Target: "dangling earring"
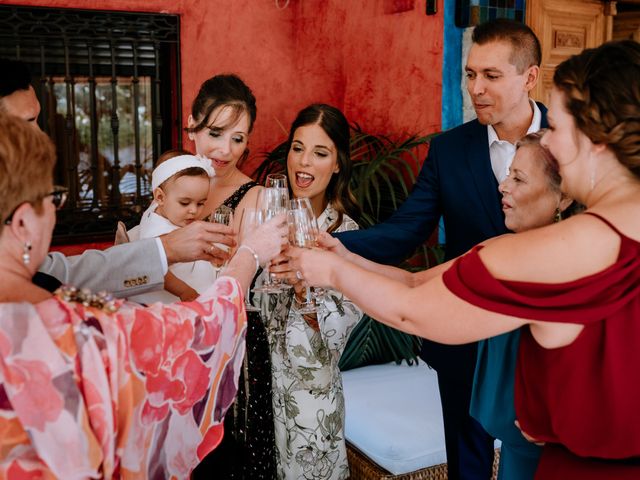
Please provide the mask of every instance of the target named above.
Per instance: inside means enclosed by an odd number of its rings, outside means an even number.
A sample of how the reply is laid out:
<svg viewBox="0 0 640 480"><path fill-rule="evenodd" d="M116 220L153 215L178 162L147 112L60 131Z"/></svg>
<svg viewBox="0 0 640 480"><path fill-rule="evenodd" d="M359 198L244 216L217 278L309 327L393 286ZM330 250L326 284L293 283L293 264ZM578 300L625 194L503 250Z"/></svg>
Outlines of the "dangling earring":
<svg viewBox="0 0 640 480"><path fill-rule="evenodd" d="M559 207L557 208L556 208L554 216L554 222L557 223L561 221L562 219L562 213Z"/></svg>
<svg viewBox="0 0 640 480"><path fill-rule="evenodd" d="M22 260L25 266L29 265L30 263L30 252L32 248L32 244L28 241L24 243L23 249Z"/></svg>

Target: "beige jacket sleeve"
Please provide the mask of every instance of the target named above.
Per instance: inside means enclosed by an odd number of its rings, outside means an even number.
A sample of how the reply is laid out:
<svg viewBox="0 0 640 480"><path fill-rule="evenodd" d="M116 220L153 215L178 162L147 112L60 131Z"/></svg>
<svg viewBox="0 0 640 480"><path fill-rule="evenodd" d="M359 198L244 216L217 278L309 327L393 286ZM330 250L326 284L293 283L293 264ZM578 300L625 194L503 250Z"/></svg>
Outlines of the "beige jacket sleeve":
<svg viewBox="0 0 640 480"><path fill-rule="evenodd" d="M99 250L87 250L83 254L68 257L58 252L49 253L40 267L39 271L55 277L64 284L72 285L81 288L87 288L93 291L108 291L119 297L127 297L155 290L163 287L164 281L164 274L163 261L155 239L152 238L115 246L103 251Z"/></svg>

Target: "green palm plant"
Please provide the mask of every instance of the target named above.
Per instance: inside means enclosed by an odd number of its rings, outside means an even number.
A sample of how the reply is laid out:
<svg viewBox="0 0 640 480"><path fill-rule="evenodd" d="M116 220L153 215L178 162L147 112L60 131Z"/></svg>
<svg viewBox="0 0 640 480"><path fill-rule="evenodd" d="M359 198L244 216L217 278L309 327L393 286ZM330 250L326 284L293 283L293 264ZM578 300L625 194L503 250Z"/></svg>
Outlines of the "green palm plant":
<svg viewBox="0 0 640 480"><path fill-rule="evenodd" d="M351 157L353 164L351 188L363 211L359 223L363 229L385 220L404 202L408 195L421 165L419 155L424 154L424 148L436 134L424 136L411 136L403 140L395 141L388 137L366 133L357 125L352 127L351 142ZM404 359L411 364L416 360L422 339L404 333L382 324L365 315L352 332L340 362L340 368L344 370L364 365L394 361L398 363ZM254 175L259 183L264 183L267 174L286 171L287 144L283 143L266 154L266 158L257 169ZM402 267L413 270L426 268L442 260L442 249L438 246L422 246Z"/></svg>

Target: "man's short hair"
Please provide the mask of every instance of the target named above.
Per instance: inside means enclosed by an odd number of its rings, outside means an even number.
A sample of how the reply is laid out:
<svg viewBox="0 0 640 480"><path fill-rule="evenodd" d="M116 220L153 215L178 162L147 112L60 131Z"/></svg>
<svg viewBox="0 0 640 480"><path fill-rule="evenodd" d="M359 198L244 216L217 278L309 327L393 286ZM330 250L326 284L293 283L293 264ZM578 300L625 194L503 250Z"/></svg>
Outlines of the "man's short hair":
<svg viewBox="0 0 640 480"><path fill-rule="evenodd" d="M509 62L515 66L519 74L523 73L526 69L532 66L540 66L541 60L541 48L539 40L531 28L524 24L510 19L499 18L482 23L474 28L472 36L472 42L477 44L482 45L492 42L509 42L512 47L512 51Z"/></svg>
<svg viewBox="0 0 640 480"><path fill-rule="evenodd" d="M31 81L31 74L26 64L20 61L2 58L0 58L0 87L0 98L10 95L16 91L29 89Z"/></svg>

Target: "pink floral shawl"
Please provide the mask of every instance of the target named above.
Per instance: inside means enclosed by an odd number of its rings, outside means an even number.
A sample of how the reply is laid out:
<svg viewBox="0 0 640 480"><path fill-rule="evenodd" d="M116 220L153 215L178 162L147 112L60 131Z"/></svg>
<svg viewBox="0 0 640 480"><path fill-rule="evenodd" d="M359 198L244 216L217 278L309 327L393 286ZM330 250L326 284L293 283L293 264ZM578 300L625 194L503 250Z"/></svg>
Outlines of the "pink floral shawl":
<svg viewBox="0 0 640 480"><path fill-rule="evenodd" d="M234 399L244 350L245 315L240 287L232 278L221 278L195 302L166 305L157 304L144 308L136 304L120 303L117 313L109 313L77 303L65 302L55 297L36 305L24 303L0 304L0 479L58 478L68 480L84 478L126 479L187 478L199 461L222 441L224 415Z"/></svg>

